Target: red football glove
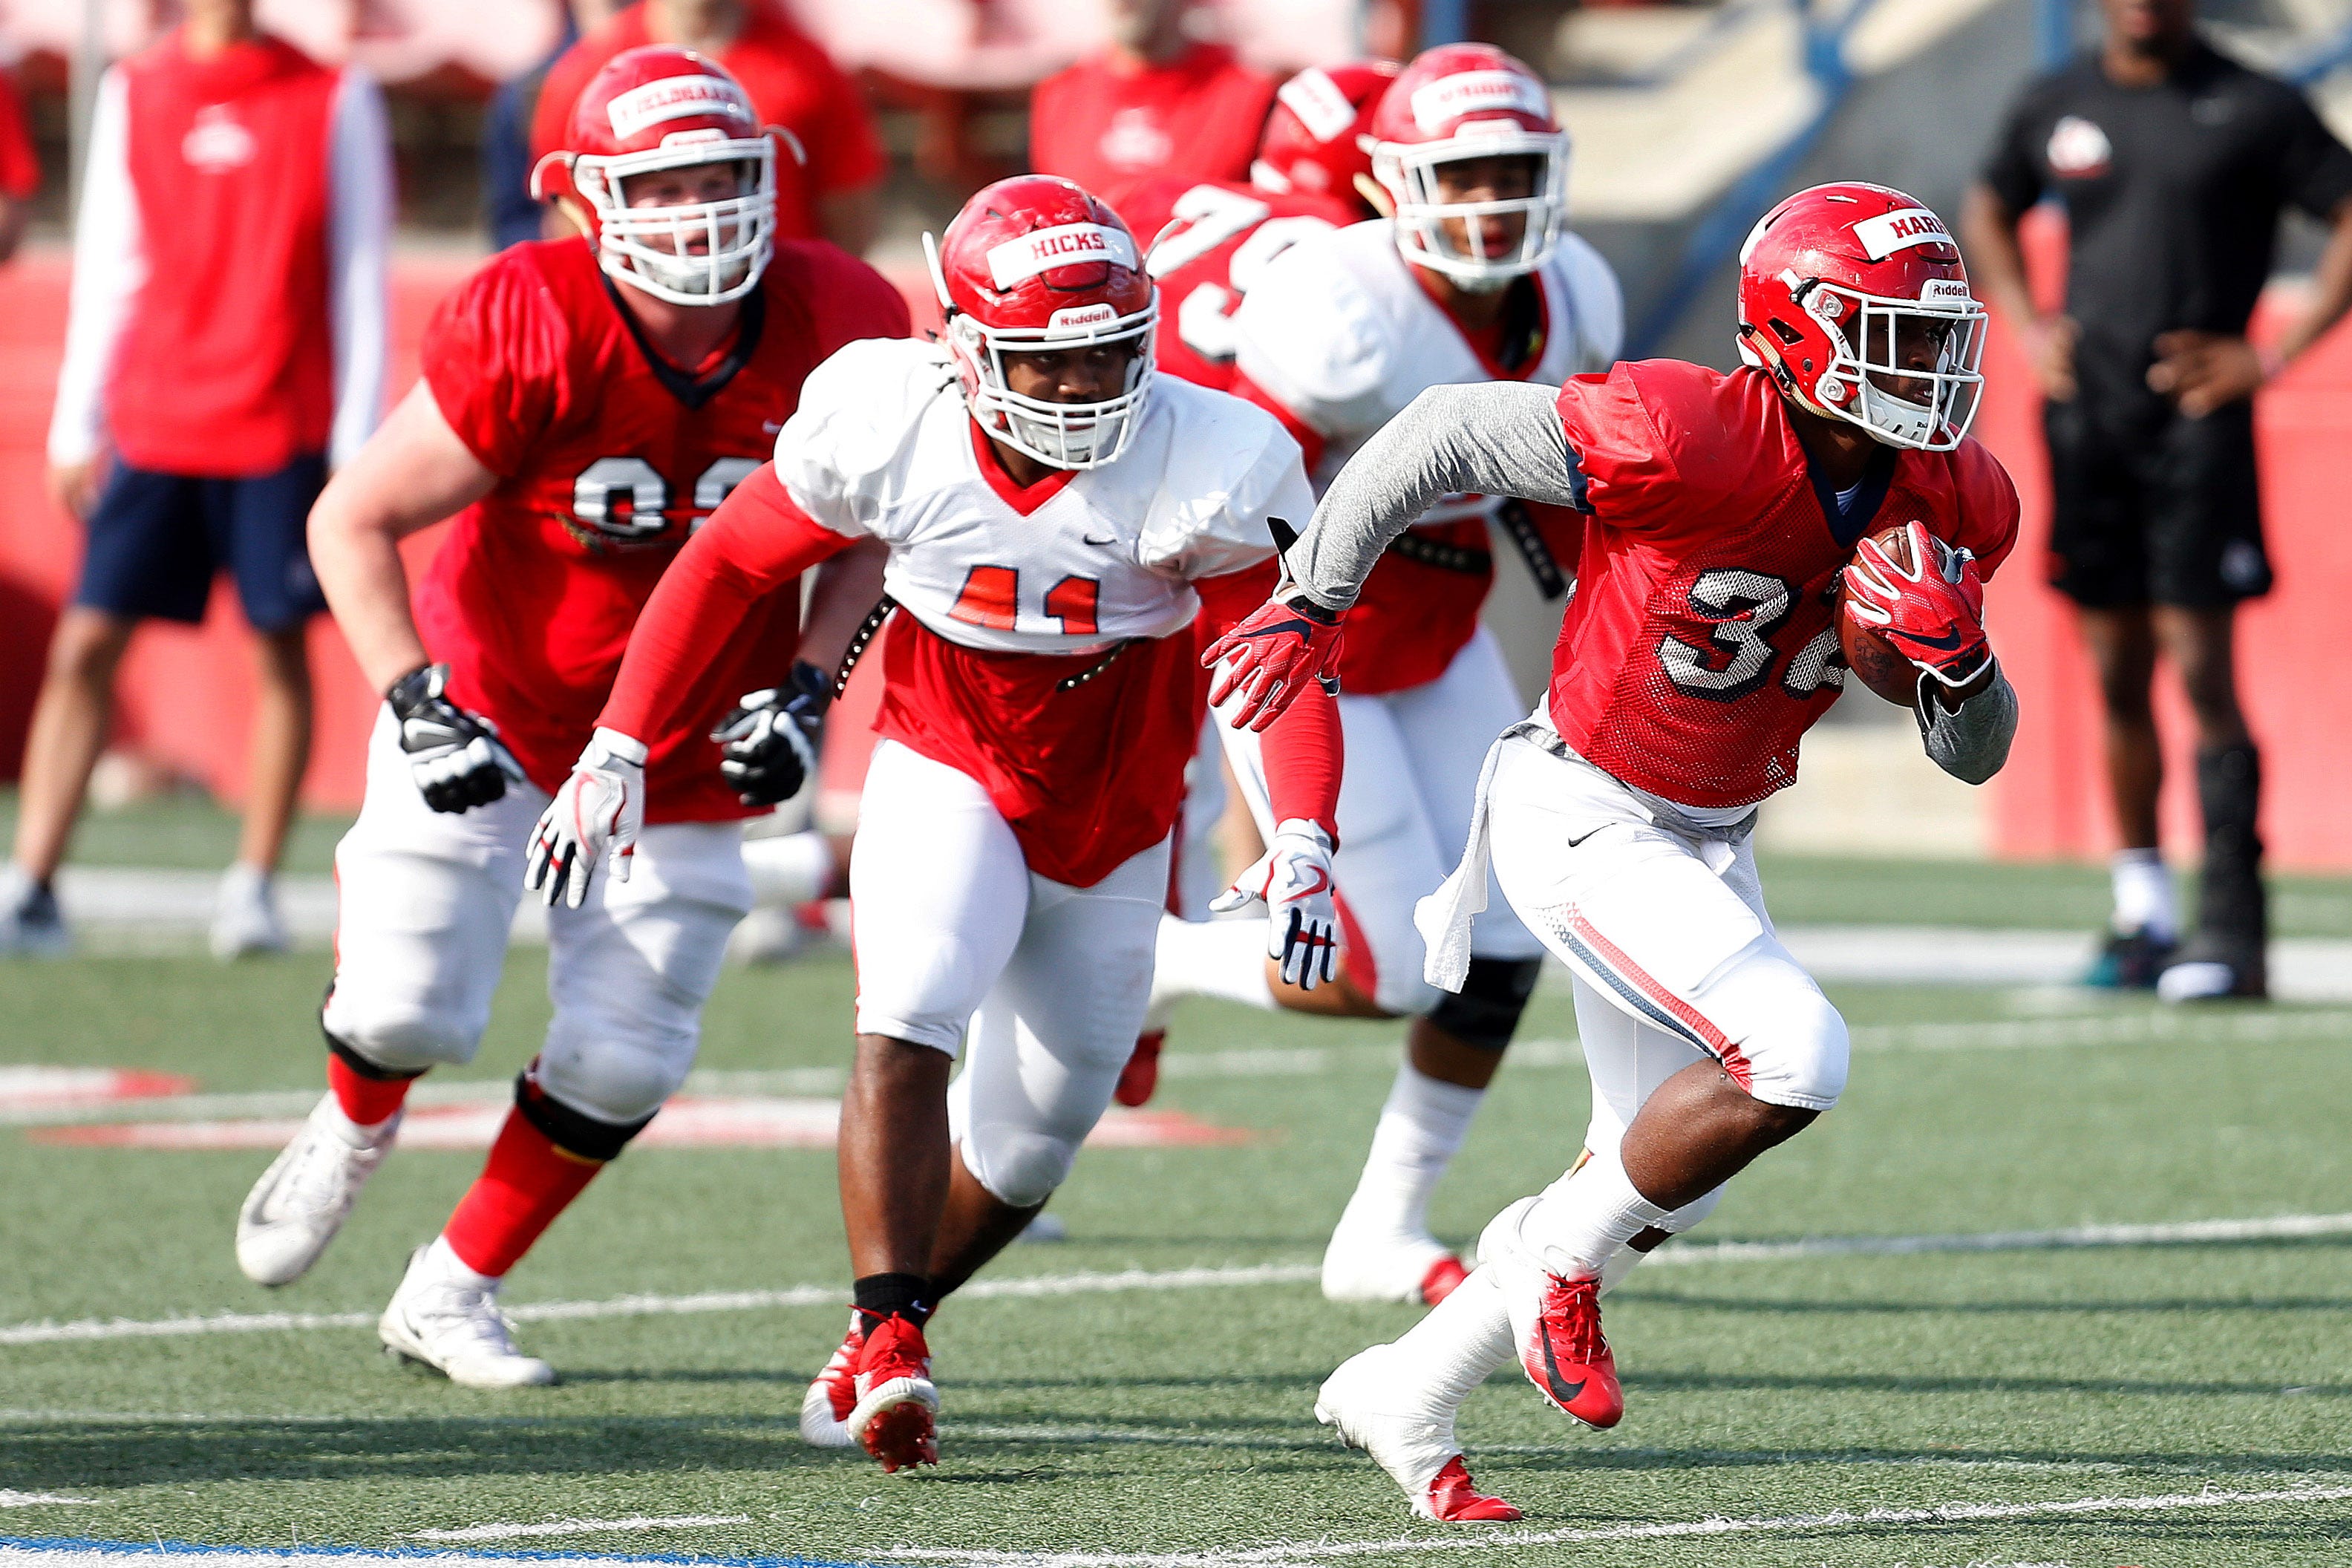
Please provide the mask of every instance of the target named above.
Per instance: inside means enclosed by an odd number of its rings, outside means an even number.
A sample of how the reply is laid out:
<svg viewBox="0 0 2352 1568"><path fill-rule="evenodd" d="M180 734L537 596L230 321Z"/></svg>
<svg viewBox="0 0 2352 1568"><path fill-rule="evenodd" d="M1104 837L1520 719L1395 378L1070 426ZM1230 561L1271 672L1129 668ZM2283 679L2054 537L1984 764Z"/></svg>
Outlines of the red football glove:
<svg viewBox="0 0 2352 1568"><path fill-rule="evenodd" d="M1992 657L1981 620L1984 588L1970 552L1936 540L1918 521L1906 525L1914 571L1907 572L1873 540L1864 540L1843 574L1848 609L1861 622L1874 628L1895 649L1947 689L1963 687L1982 672Z"/></svg>
<svg viewBox="0 0 2352 1568"><path fill-rule="evenodd" d="M1288 601L1269 601L1226 632L1202 655L1202 666L1219 671L1209 700L1212 707L1219 707L1238 689L1242 701L1228 721L1234 726L1262 732L1287 708L1309 678L1318 680L1335 696L1338 689L1336 670L1341 636L1340 616L1297 595Z"/></svg>

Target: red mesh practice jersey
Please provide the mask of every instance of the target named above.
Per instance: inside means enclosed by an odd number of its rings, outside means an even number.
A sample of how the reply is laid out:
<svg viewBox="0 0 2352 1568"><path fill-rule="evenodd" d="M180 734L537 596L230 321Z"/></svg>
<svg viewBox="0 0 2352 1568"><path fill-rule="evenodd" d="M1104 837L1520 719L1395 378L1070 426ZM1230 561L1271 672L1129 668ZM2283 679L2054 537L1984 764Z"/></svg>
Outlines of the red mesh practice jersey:
<svg viewBox="0 0 2352 1568"><path fill-rule="evenodd" d="M1146 267L1159 285L1161 316L1156 337L1156 363L1160 370L1216 391L1229 391L1234 379L1237 340L1231 317L1263 268L1301 238L1348 226L1357 216L1348 205L1329 196L1306 193L1278 195L1241 184L1155 181L1139 187L1119 211L1138 238L1150 248Z"/></svg>
<svg viewBox="0 0 2352 1568"><path fill-rule="evenodd" d="M1118 209L1136 186L1147 180L1241 180L1246 177L1276 90L1276 79L1243 65L1231 48L1197 42L1174 62L1129 70L1100 53L1037 83L1031 95L1030 163L1036 172L1068 178Z"/></svg>
<svg viewBox="0 0 2352 1568"><path fill-rule="evenodd" d="M903 297L870 268L824 242L781 242L734 339L692 378L656 361L636 338L584 239L518 245L494 259L439 308L423 344L423 374L451 428L502 482L457 519L418 592L418 621L429 650L452 666L452 698L493 720L535 783L551 792L560 785L592 733L639 612L687 538L766 457L812 369L847 341L908 331ZM673 724L648 737L650 821L719 821L747 815L720 778L709 729L740 694L782 680L797 647L797 584L783 584L724 645L713 646Z"/></svg>
<svg viewBox="0 0 2352 1568"><path fill-rule="evenodd" d="M1780 395L1760 370L1725 374L1678 362L1654 360L1570 380L1558 399L1569 446L1584 476L1589 511L1576 592L1556 647L1548 710L1560 735L1582 756L1627 783L1684 805L1728 808L1759 801L1794 781L1801 737L1837 697L1845 675L1833 621L1832 586L1861 536L1916 520L1939 539L1971 550L1989 578L2014 545L2020 506L2000 464L1971 438L1950 453L1879 450L1847 512L1809 467Z"/></svg>

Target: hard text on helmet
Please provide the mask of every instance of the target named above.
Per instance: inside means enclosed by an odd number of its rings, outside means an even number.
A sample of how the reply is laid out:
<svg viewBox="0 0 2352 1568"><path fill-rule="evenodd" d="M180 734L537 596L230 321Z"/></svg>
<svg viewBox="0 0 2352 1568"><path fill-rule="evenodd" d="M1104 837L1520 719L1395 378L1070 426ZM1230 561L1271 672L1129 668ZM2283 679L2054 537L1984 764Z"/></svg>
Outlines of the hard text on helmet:
<svg viewBox="0 0 2352 1568"><path fill-rule="evenodd" d="M1285 82L1277 91L1277 100L1291 110L1318 142L1328 144L1345 133L1355 121L1356 110L1330 77L1318 68L1308 68Z"/></svg>
<svg viewBox="0 0 2352 1568"><path fill-rule="evenodd" d="M1139 260L1132 239L1124 230L1097 224L1086 223L1058 226L1032 232L992 247L987 255L993 287L1001 291L1055 268L1097 261L1135 269Z"/></svg>
<svg viewBox="0 0 2352 1568"><path fill-rule="evenodd" d="M1410 102L1416 125L1424 134L1436 135L1455 121L1474 113L1509 112L1548 119L1550 110L1543 87L1532 79L1511 70L1467 71L1441 78L1413 90Z"/></svg>
<svg viewBox="0 0 2352 1568"><path fill-rule="evenodd" d="M1901 249L1929 244L1951 244L1950 236L1939 217L1927 209L1914 206L1856 221L1852 229L1871 261L1882 260Z"/></svg>
<svg viewBox="0 0 2352 1568"><path fill-rule="evenodd" d="M627 142L652 127L673 120L707 115L723 116L749 125L754 119L739 86L725 79L705 75L661 79L615 95L606 108L615 139Z"/></svg>

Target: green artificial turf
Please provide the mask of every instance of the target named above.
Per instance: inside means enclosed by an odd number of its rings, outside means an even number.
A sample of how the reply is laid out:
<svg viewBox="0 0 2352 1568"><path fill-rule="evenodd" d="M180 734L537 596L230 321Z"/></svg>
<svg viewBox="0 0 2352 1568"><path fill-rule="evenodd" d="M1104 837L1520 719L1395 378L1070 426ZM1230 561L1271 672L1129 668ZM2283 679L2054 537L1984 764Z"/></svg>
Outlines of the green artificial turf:
<svg viewBox="0 0 2352 1568"><path fill-rule="evenodd" d="M1254 1549L1315 1541L1282 1561L1659 1564L2307 1564L2352 1554L2352 1501L2324 1498L1927 1522L1832 1519L1742 1532L1517 1546L1409 1519L1393 1487L1314 1424L1315 1385L1341 1358L1410 1326L1413 1309L1324 1305L1310 1285L1275 1284L950 1301L931 1336L946 1404L941 1468L908 1482L796 1437L800 1392L840 1332L837 1305L525 1323L523 1343L562 1369L562 1386L499 1394L466 1391L384 1363L367 1327L0 1346L0 1489L92 1500L0 1514L0 1534L248 1544L431 1545L414 1531L569 1519L740 1515L741 1523L514 1542L503 1549L937 1563L903 1552L1203 1553L1210 1567ZM1461 1427L1478 1475L1545 1531L1935 1508L2352 1488L2352 1244L2322 1239L1649 1266L1609 1301L1630 1414L1605 1435L1565 1424L1515 1376L1499 1376L1466 1405ZM1860 1046L1845 1104L1743 1178L1698 1239L1947 1234L2352 1211L2352 1142L2343 1135L2352 1012L2218 1014L2211 1033L2071 1046L2045 995L1853 987L1838 992ZM1160 1107L1260 1135L1245 1146L1089 1152L1054 1205L1072 1239L1010 1250L993 1277L1312 1263L1350 1184L1388 1082L1393 1026L1268 1016L1206 1003L1179 1012ZM233 1312L373 1312L477 1168L478 1154L403 1151L313 1276L276 1293L243 1282L227 1246L236 1204L268 1154L68 1148L0 1128L0 1324ZM614 1165L511 1279L513 1303L846 1284L830 1152L641 1149ZM163 1068L225 1092L316 1086L321 956L222 967L196 958L0 964L0 1062ZM1507 1066L1433 1214L1439 1232L1466 1244L1497 1206L1553 1179L1576 1152L1587 1102L1582 1069L1555 1045L1546 1064ZM709 1010L704 1065L722 1071L839 1067L848 1041L848 965L833 958L727 973ZM510 1075L545 1019L543 957L517 952L475 1079ZM1558 1042L1574 1032L1564 997L1543 995L1521 1037ZM2023 1024L1975 1045L1900 1025ZM2095 1015L2148 1017L2145 1005L2084 999ZM1247 1077L1223 1053L1271 1050ZM1284 1050L1326 1047L1319 1071Z"/></svg>

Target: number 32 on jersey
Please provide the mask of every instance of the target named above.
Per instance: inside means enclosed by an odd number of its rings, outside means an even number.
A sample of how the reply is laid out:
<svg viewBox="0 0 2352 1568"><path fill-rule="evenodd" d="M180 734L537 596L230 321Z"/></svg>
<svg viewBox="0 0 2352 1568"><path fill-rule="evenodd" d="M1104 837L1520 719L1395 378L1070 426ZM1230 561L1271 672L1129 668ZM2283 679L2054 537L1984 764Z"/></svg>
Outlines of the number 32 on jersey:
<svg viewBox="0 0 2352 1568"><path fill-rule="evenodd" d="M1732 702L1763 687L1770 679L1778 651L1770 640L1792 616L1798 589L1786 579L1749 570L1734 568L1703 571L1691 584L1687 600L1694 615L1714 623L1704 647L1670 634L1658 644L1657 656L1674 686L1685 695L1716 701ZM1833 621L1788 659L1780 682L1789 696L1803 701L1826 687L1842 688L1846 673Z"/></svg>

